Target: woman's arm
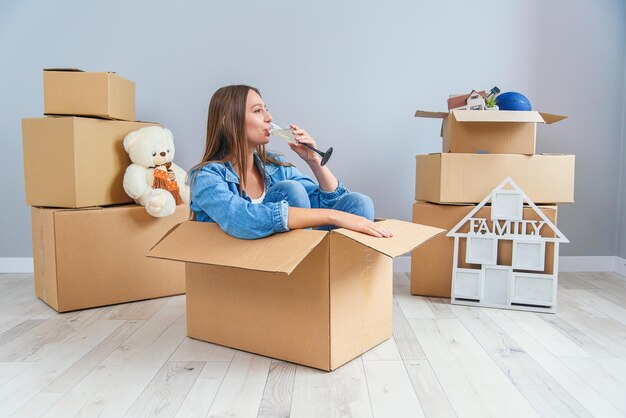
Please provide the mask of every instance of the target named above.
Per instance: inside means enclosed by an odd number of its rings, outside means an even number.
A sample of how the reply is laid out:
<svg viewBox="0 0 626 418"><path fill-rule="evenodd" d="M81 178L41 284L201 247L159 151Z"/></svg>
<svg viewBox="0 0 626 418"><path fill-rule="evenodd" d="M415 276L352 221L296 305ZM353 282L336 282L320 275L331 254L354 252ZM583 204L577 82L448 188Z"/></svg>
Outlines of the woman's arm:
<svg viewBox="0 0 626 418"><path fill-rule="evenodd" d="M235 237L245 239L258 239L279 232L288 231L288 202L284 201L265 204L252 204L240 196L230 188L225 176L227 169L219 164L211 164L200 171L192 182L191 191L192 210L202 210L228 234Z"/></svg>
<svg viewBox="0 0 626 418"><path fill-rule="evenodd" d="M311 209L305 208L289 207L288 212L288 225L289 229L296 229L329 225L334 225L338 227L344 228L363 233L377 237L392 237L391 233L377 224L363 217L331 209Z"/></svg>
<svg viewBox="0 0 626 418"><path fill-rule="evenodd" d="M311 162L307 162L318 182L322 190L330 192L334 191L338 186L338 181L329 168L320 165L321 159L318 154L318 159Z"/></svg>
<svg viewBox="0 0 626 418"><path fill-rule="evenodd" d="M343 185L339 179L337 186L331 191L323 190L319 183L312 178L303 174L294 166L283 166L272 175L275 181L288 180L294 180L303 185L307 192L312 208L332 208L343 195L349 192ZM275 155L276 160L283 162L287 161L282 155Z"/></svg>
<svg viewBox="0 0 626 418"><path fill-rule="evenodd" d="M356 231L377 237L389 237L393 235L377 224L361 216L331 209L313 209L289 207L288 227L292 229L331 225ZM322 191L331 192L335 191L339 185L338 180L326 166L321 166L321 156L303 145L289 143L290 148L295 152L308 164L316 178ZM290 125L298 142L317 148L315 140L305 131L301 129L296 125Z"/></svg>

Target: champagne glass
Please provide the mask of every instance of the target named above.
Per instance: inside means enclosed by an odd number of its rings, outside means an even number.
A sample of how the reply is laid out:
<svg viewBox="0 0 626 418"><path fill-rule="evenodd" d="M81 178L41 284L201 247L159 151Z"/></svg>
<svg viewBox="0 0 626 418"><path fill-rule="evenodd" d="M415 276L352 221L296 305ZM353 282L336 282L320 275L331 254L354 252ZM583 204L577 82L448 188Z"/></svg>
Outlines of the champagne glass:
<svg viewBox="0 0 626 418"><path fill-rule="evenodd" d="M270 122L271 127L270 134L275 136L289 143L302 145L310 149L318 154L322 157L321 166L324 166L330 158L334 149L331 146L325 153L305 143L301 143L296 139L294 134L291 129L286 129L282 128L278 125Z"/></svg>

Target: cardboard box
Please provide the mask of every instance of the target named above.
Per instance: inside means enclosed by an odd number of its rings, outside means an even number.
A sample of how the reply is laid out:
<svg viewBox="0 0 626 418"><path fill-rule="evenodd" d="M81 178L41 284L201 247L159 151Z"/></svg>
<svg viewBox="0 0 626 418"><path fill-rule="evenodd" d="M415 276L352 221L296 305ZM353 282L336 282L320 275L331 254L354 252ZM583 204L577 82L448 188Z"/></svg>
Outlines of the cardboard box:
<svg viewBox="0 0 626 418"><path fill-rule="evenodd" d="M38 206L74 208L119 204L133 202L123 189L123 178L125 170L132 163L123 146L123 140L126 134L146 126L157 125L153 123L114 121L89 118L67 117L46 117L40 118L23 119L22 123L25 184L27 205Z"/></svg>
<svg viewBox="0 0 626 418"><path fill-rule="evenodd" d="M36 295L51 307L60 312L185 293L184 267L178 263L147 258L145 254L170 228L189 217L189 207L181 204L171 217L156 218L149 215L143 206L133 205L75 210L40 208L32 207L32 237Z"/></svg>
<svg viewBox="0 0 626 418"><path fill-rule="evenodd" d="M533 155L536 151L536 123L553 124L567 117L534 111L506 111L484 110L453 110L449 112L435 112L418 110L415 114L416 117L431 118L443 118L441 133L443 141L443 153L515 154Z"/></svg>
<svg viewBox="0 0 626 418"><path fill-rule="evenodd" d="M189 221L179 225L150 251L149 256L186 262L187 310L187 336L324 370L335 369L389 338L392 331L392 259L420 245L444 230L395 220L386 220L380 222L395 234L393 238L381 239L342 229L327 232L315 230L295 230L258 240L240 240L225 234L216 224Z"/></svg>
<svg viewBox="0 0 626 418"><path fill-rule="evenodd" d="M450 298L453 262L454 238L441 234L414 250L411 259L411 293L415 295L430 296ZM472 210L477 206L473 205L441 205L424 202L415 202L413 206L413 222L444 229L448 232ZM498 265L511 265L512 241L500 240L498 247ZM546 247L546 258L544 274L552 274L552 262L554 258L554 243L549 243ZM459 268L478 268L479 266L465 263L465 241L461 240L459 244ZM538 208L547 216L550 221L556 224L557 220L557 206L542 206ZM540 220L539 216L529 207L524 207L523 212L523 220ZM491 207L485 206L478 211L475 217L490 219ZM540 236L555 237L554 231L547 227L543 227L540 231ZM460 232L468 232L466 227ZM492 222L488 220L489 228Z"/></svg>
<svg viewBox="0 0 626 418"><path fill-rule="evenodd" d="M73 115L94 116L103 118L135 121L135 83L112 72L84 72L78 69L44 69L44 113L51 115Z"/></svg>
<svg viewBox="0 0 626 418"><path fill-rule="evenodd" d="M448 153L447 154L416 155L416 187L415 196L416 200L437 203L480 203L504 178L511 177L516 184L523 189L527 196L536 204L574 203L574 177L575 155L546 154L529 156L523 155L462 154Z"/></svg>

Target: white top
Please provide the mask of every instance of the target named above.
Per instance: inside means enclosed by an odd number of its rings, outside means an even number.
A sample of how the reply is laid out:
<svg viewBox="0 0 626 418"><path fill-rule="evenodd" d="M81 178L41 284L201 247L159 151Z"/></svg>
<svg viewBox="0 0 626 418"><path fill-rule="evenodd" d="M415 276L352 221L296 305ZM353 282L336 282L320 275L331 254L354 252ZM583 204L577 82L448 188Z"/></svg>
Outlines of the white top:
<svg viewBox="0 0 626 418"><path fill-rule="evenodd" d="M255 199L251 198L251 203L254 204L260 204L262 203L264 199L266 194L266 191L265 188L261 196L260 197Z"/></svg>

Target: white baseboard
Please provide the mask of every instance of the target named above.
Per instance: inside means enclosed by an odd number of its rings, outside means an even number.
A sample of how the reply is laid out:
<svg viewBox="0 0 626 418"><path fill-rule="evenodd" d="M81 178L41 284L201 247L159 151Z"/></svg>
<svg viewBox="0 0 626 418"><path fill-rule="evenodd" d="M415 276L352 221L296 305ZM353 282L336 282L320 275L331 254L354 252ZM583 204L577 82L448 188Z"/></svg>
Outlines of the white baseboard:
<svg viewBox="0 0 626 418"><path fill-rule="evenodd" d="M620 257L616 257L615 263L615 267L614 271L619 274L623 276L626 276L626 259Z"/></svg>
<svg viewBox="0 0 626 418"><path fill-rule="evenodd" d="M583 272L587 271L598 272L616 272L626 276L626 259L615 256L561 256L559 259L559 272ZM410 256L402 256L394 259L394 272L400 272L405 273L410 272L411 266Z"/></svg>
<svg viewBox="0 0 626 418"><path fill-rule="evenodd" d="M0 258L0 273L33 273L33 258L25 257L23 258Z"/></svg>
<svg viewBox="0 0 626 418"><path fill-rule="evenodd" d="M559 272L587 272L591 271L596 272L611 272L615 271L616 265L616 259L620 257L612 256L559 256Z"/></svg>
<svg viewBox="0 0 626 418"><path fill-rule="evenodd" d="M626 259L615 256L561 256L559 259L559 271L564 272L573 272L594 271L598 272L609 271L613 271L626 276ZM0 273L33 273L33 258L23 257L25 258L0 258ZM393 268L394 272L408 273L411 269L411 261L410 256L401 256L394 259Z"/></svg>

